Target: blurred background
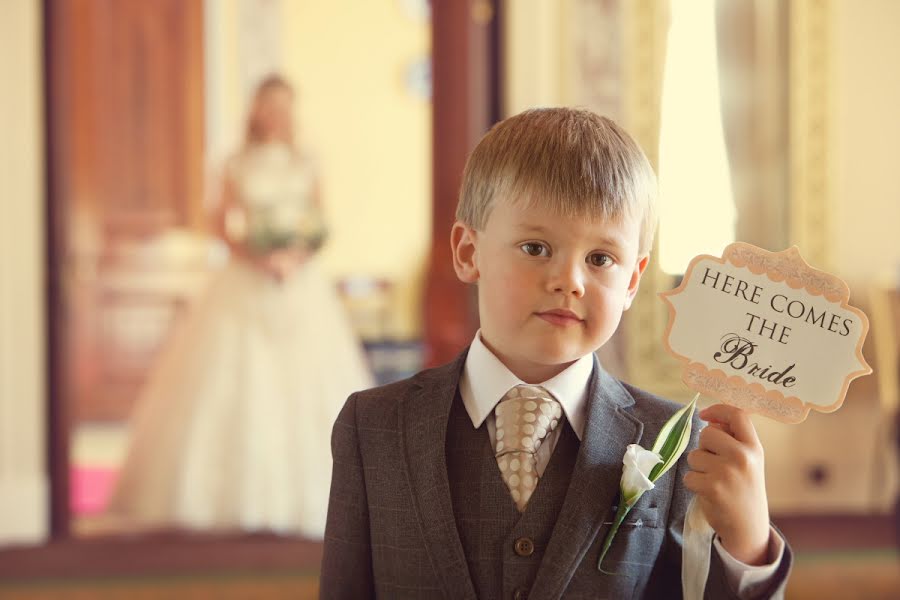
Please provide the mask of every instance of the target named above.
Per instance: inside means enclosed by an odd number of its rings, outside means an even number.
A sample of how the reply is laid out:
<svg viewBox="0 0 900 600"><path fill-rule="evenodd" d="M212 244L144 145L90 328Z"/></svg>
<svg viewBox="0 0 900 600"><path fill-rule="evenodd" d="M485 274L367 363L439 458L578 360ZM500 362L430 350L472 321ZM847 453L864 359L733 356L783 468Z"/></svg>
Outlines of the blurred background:
<svg viewBox="0 0 900 600"><path fill-rule="evenodd" d="M493 122L532 106L586 106L623 124L641 144L660 176L661 223L653 261L634 308L599 357L610 371L640 386L676 399L688 398L676 363L661 350L666 312L656 293L673 287L694 254L717 254L735 239L777 251L796 244L810 264L843 277L872 324L863 353L876 373L853 382L842 410L792 426L756 420L766 451L770 511L798 554L787 598L900 598L897 512L900 378L900 185L898 181L900 4L892 0L282 0L3 0L0 4L0 479L0 598L315 598L321 544L312 536L263 528L143 527L110 515L109 505L130 446L135 406L170 344L211 286L236 258L216 224L229 160L241 147L259 83L278 73L294 87L291 113L297 144L316 164L321 212L329 233L317 258L375 381L385 383L454 358L478 328L472 292L455 280L448 250L459 182L466 155Z"/></svg>

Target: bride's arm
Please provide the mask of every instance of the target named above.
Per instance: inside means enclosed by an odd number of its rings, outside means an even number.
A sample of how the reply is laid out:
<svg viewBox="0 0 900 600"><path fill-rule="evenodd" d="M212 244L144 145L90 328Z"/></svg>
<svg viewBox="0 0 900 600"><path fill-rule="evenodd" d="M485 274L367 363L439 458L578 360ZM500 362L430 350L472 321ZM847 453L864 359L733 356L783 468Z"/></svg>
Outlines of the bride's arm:
<svg viewBox="0 0 900 600"><path fill-rule="evenodd" d="M279 255L278 251L260 254L250 251L243 239L246 234L247 218L244 208L236 199L234 182L230 174L226 174L223 180L220 200L214 223L215 232L226 244L232 257L244 261L275 279L280 280L284 279L284 258Z"/></svg>

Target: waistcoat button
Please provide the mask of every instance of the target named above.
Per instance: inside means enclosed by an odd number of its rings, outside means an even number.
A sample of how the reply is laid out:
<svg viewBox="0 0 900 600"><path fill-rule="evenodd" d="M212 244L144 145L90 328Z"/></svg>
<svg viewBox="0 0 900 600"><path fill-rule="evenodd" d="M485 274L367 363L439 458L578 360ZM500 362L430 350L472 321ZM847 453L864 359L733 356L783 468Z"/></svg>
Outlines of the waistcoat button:
<svg viewBox="0 0 900 600"><path fill-rule="evenodd" d="M524 557L531 556L534 551L534 544L531 538L523 537L516 540L514 545L514 549L517 555Z"/></svg>
<svg viewBox="0 0 900 600"><path fill-rule="evenodd" d="M514 600L527 600L528 596L528 589L518 588L520 589L516 589L513 595Z"/></svg>

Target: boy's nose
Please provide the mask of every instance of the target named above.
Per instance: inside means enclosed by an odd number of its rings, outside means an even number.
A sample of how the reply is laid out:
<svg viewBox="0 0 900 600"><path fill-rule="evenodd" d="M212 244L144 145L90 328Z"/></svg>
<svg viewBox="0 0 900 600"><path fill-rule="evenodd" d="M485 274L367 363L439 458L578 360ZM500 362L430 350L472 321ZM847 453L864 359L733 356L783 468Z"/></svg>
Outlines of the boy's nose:
<svg viewBox="0 0 900 600"><path fill-rule="evenodd" d="M575 264L565 263L559 265L549 281L549 286L554 293L561 293L578 297L584 296L584 275L581 264Z"/></svg>

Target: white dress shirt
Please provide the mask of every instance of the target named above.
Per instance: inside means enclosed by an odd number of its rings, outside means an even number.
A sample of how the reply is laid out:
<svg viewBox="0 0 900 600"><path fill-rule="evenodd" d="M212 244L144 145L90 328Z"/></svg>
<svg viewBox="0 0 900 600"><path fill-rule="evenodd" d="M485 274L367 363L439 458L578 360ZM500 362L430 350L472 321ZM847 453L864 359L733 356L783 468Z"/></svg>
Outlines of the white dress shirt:
<svg viewBox="0 0 900 600"><path fill-rule="evenodd" d="M496 444L496 431L494 411L496 405L512 387L525 383L510 371L481 341L480 329L476 334L468 352L459 385L462 400L475 429L486 423L491 446ZM582 357L558 375L537 385L544 387L561 404L564 415L578 438L582 439L586 418L588 389L593 369L593 354ZM774 529L770 529L769 555L770 563L762 566L747 565L731 556L716 536L714 545L723 562L729 583L740 597L752 598L755 591L763 587L775 573L784 551L784 541ZM537 475L542 476L558 441L562 427L557 427L543 442L536 454Z"/></svg>

